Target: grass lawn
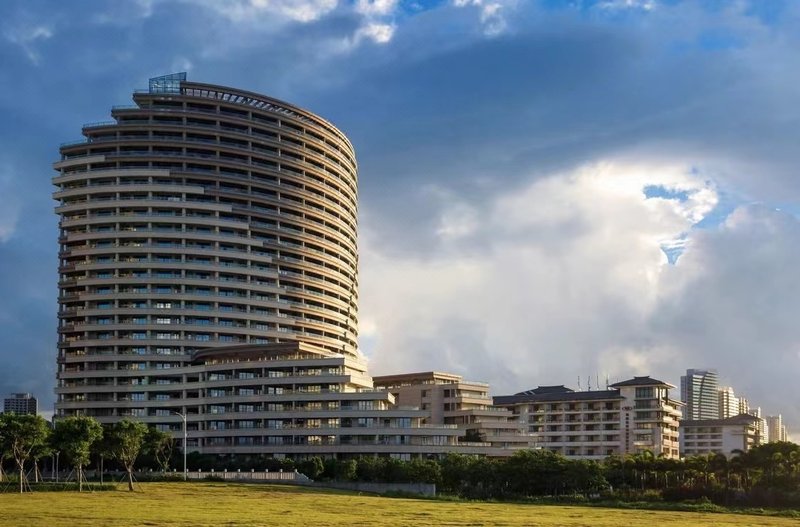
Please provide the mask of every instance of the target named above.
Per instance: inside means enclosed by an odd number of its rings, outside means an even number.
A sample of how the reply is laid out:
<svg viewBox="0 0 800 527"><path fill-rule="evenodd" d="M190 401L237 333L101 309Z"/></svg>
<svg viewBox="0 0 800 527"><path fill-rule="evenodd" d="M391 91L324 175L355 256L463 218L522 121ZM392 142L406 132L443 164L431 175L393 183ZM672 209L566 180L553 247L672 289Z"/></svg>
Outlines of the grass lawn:
<svg viewBox="0 0 800 527"><path fill-rule="evenodd" d="M92 493L62 492L43 492L24 494L0 494L0 523L3 527L156 526L172 527L281 525L286 526L414 526L443 525L460 527L482 525L523 526L659 527L750 526L799 526L798 519L744 515L609 509L586 507L439 501L385 498L298 487L215 483L146 483L138 485L138 492L128 493L121 484L119 490Z"/></svg>

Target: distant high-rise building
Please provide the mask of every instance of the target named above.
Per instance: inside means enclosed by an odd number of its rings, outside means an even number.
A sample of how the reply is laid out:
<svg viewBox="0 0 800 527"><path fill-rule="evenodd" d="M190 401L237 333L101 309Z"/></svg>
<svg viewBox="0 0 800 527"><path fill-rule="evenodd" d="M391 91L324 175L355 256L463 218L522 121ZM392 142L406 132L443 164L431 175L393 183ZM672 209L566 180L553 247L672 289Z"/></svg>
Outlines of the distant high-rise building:
<svg viewBox="0 0 800 527"><path fill-rule="evenodd" d="M748 402L747 398L743 397L739 397L739 406L738 413L741 414L749 414L750 412L749 402Z"/></svg>
<svg viewBox="0 0 800 527"><path fill-rule="evenodd" d="M14 393L8 398L4 399L4 413L27 414L37 414L38 410L38 400L29 393Z"/></svg>
<svg viewBox="0 0 800 527"><path fill-rule="evenodd" d="M740 398L736 396L732 387L722 387L718 389L718 397L719 419L726 419L746 412L741 412Z"/></svg>
<svg viewBox="0 0 800 527"><path fill-rule="evenodd" d="M681 397L686 406L683 417L688 420L719 419L718 385L718 376L716 370L710 369L706 370L694 369L688 369L685 376L681 376Z"/></svg>
<svg viewBox="0 0 800 527"><path fill-rule="evenodd" d="M786 428L783 423L781 414L777 414L779 415L767 416L766 420L768 431L768 442L774 442L787 441L787 435Z"/></svg>
<svg viewBox="0 0 800 527"><path fill-rule="evenodd" d="M761 407L756 407L754 408L749 408L747 413L756 417L759 419L757 424L759 432L760 444L768 443L769 439L769 432L766 421L762 416Z"/></svg>

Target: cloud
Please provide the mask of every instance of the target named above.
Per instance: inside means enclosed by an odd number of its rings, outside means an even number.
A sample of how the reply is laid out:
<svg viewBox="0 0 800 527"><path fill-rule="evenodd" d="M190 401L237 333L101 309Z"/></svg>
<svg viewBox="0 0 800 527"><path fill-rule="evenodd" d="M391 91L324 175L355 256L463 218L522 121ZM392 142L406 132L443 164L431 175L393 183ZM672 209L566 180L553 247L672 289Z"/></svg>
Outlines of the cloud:
<svg viewBox="0 0 800 527"><path fill-rule="evenodd" d="M656 8L657 4L656 0L607 0L599 2L598 7L602 9L615 10L638 9L648 11Z"/></svg>
<svg viewBox="0 0 800 527"><path fill-rule="evenodd" d="M358 13L369 16L384 16L393 14L397 6L397 0L356 0L355 9Z"/></svg>
<svg viewBox="0 0 800 527"><path fill-rule="evenodd" d="M370 368L375 375L422 369L452 371L492 383L495 393L508 393L542 384L575 384L577 377L619 380L636 374L649 374L676 383L685 368L714 366L730 379L736 390L770 413L782 411L787 422L800 423L800 412L790 404L792 379L800 374L795 316L800 309L800 284L792 263L800 260L800 223L795 217L758 206L739 207L722 225L705 230L695 227L716 203L715 185L700 171L688 166L636 165L614 160L534 179L521 189L494 197L484 211L471 210L464 221L463 203L441 199L436 211L444 224L469 225L463 229L438 230L440 245L425 257L384 252L368 225L362 229L361 313L369 334ZM660 249L664 239L686 238L685 255L672 266ZM643 191L650 184L683 190L684 196L648 198Z"/></svg>
<svg viewBox="0 0 800 527"><path fill-rule="evenodd" d="M504 12L517 3L486 0L454 0L453 5L460 7L472 6L478 9L480 14L480 21L483 26L483 31L486 36L496 36L506 31L508 26Z"/></svg>
<svg viewBox="0 0 800 527"><path fill-rule="evenodd" d="M367 225L362 231L362 310L378 339L372 358L377 369L412 369L414 364L428 363L432 367L465 371L464 360L472 363L509 362L517 365L513 376L491 379L506 388L523 385L540 374L556 375L584 364L593 369L602 367L588 358L613 346L652 311L658 292L654 287L667 263L660 247L661 241L689 230L695 217L688 209L700 212L708 207L703 200L678 204L665 198L656 202L644 196L643 187L657 182L714 193L707 182L682 167L630 166L610 162L589 165L570 172L537 179L522 189L496 196L483 211L465 209L463 204L443 199L439 207L439 247L422 258L384 253ZM453 353L454 362L438 364L440 349L446 350L453 335L444 329L457 322L470 324L484 336L474 357ZM423 349L408 342L421 340L429 343Z"/></svg>
<svg viewBox="0 0 800 527"><path fill-rule="evenodd" d="M353 43L358 44L361 40L366 39L372 40L375 44L385 44L390 41L394 33L396 26L389 24L376 23L372 22L359 28L354 35Z"/></svg>
<svg viewBox="0 0 800 527"><path fill-rule="evenodd" d="M22 49L29 60L35 65L39 64L41 57L36 45L39 42L47 40L53 37L54 33L53 28L47 25L16 26L6 25L3 30L3 35L7 41L18 46Z"/></svg>
<svg viewBox="0 0 800 527"><path fill-rule="evenodd" d="M318 20L335 9L338 4L338 0L181 0L182 2L194 4L213 11L217 14L235 23L247 26L256 26L270 23L276 15L283 17L288 20L306 23Z"/></svg>
<svg viewBox="0 0 800 527"><path fill-rule="evenodd" d="M194 65L192 61L185 57L176 57L173 62L170 71L175 72L190 72L194 69Z"/></svg>

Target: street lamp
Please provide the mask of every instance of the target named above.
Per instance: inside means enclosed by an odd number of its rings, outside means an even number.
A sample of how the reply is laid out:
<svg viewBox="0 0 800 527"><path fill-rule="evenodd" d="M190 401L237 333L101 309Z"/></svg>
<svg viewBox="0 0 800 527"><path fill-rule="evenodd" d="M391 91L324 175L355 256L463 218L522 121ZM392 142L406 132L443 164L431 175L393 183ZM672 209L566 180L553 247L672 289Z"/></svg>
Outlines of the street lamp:
<svg viewBox="0 0 800 527"><path fill-rule="evenodd" d="M181 417L183 422L183 471L184 481L186 481L188 473L187 472L187 414L175 411L172 411L172 413Z"/></svg>
<svg viewBox="0 0 800 527"><path fill-rule="evenodd" d="M58 483L59 473L59 461L60 451L55 451L55 456L56 460L55 467L55 482Z"/></svg>

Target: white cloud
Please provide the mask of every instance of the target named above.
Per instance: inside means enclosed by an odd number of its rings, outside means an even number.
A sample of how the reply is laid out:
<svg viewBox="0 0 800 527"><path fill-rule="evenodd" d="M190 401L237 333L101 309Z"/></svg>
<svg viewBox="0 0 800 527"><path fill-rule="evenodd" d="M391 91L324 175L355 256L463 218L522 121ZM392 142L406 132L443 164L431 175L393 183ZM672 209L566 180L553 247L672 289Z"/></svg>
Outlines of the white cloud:
<svg viewBox="0 0 800 527"><path fill-rule="evenodd" d="M657 4L656 0L606 0L598 4L598 8L613 10L632 9L639 9L647 11L655 9Z"/></svg>
<svg viewBox="0 0 800 527"><path fill-rule="evenodd" d="M354 37L354 44L357 44L364 39L370 40L377 44L385 44L390 41L394 33L396 26L392 24L387 24L372 22L368 22L357 30Z"/></svg>
<svg viewBox="0 0 800 527"><path fill-rule="evenodd" d="M430 253L411 256L384 253L367 221L362 236L361 312L366 316L371 371L375 374L434 369L461 373L472 379L490 381L496 394L516 391L542 384L576 384L577 376L617 380L646 373L675 384L685 368L715 366L730 380L736 390L769 413L781 412L788 421L800 424L800 411L792 405L792 381L800 372L795 316L800 310L800 280L794 268L800 257L800 221L790 215L762 207L740 206L719 228L694 228L717 205L718 191L703 171L676 165L647 165L615 160L549 176L493 199L483 211L465 206L456 196L439 191L439 237L443 243ZM687 247L677 265L669 265L661 249L666 239ZM647 198L642 190L652 184L681 193L673 198Z"/></svg>
<svg viewBox="0 0 800 527"><path fill-rule="evenodd" d="M514 383L531 383L538 372L562 373L585 364L586 357L618 346L629 330L650 315L658 299L658 283L666 261L659 244L686 232L707 207L708 198L676 204L666 199L655 202L644 198L643 187L658 184L691 189L698 193L714 193L707 182L681 167L654 167L601 163L534 182L522 190L498 197L483 214L458 202L453 206L442 204L439 236L445 241L458 240L459 244L446 244L425 259L402 259L375 251L368 229L362 237L362 311L370 315L378 340L373 356L375 367L383 371L426 368L466 369L465 361L514 363L516 374L499 379L507 389ZM481 330L483 339L469 357L453 351L454 362L441 364L441 351L452 345L453 336L447 328L465 323ZM422 350L413 342L427 341ZM557 350L558 356L546 357Z"/></svg>
<svg viewBox="0 0 800 527"><path fill-rule="evenodd" d="M185 57L177 57L173 60L170 71L177 72L190 72L194 67L193 62L189 59Z"/></svg>
<svg viewBox="0 0 800 527"><path fill-rule="evenodd" d="M213 10L219 15L234 22L255 25L274 22L273 16L278 15L292 21L303 22L310 22L318 20L335 9L338 4L337 0L181 0L187 3L194 3Z"/></svg>
<svg viewBox="0 0 800 527"><path fill-rule="evenodd" d="M47 40L53 37L54 33L52 28L46 25L35 25L31 26L25 26L5 27L3 33L6 40L22 48L29 60L35 65L39 64L41 57L39 52L36 48L37 42Z"/></svg>
<svg viewBox="0 0 800 527"><path fill-rule="evenodd" d="M478 8L480 15L480 21L483 26L485 36L496 36L506 31L508 25L504 11L516 2L504 2L488 0L454 0L453 3L457 7L463 7L470 6Z"/></svg>
<svg viewBox="0 0 800 527"><path fill-rule="evenodd" d="M355 6L356 12L364 15L373 16L385 16L394 13L398 3L397 0L357 0Z"/></svg>

